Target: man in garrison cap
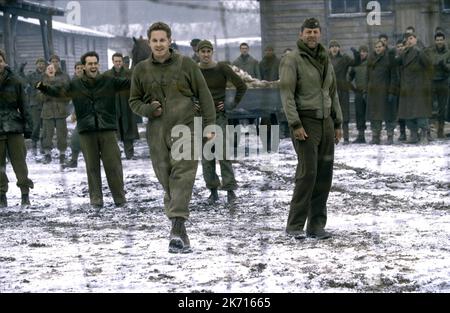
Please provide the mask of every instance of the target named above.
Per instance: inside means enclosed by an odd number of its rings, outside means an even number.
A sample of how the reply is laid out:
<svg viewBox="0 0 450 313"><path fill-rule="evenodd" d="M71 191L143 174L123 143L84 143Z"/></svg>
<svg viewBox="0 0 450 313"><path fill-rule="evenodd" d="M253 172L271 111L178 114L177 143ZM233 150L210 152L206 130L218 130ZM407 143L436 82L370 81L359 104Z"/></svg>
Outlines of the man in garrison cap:
<svg viewBox="0 0 450 313"><path fill-rule="evenodd" d="M326 48L320 43L321 31L319 21L314 18L309 18L303 23L297 44L297 49L284 57L281 62L280 69L280 90L283 107L291 130L292 142L298 157L298 163L295 178L295 186L289 212L286 229L287 234L299 240L308 237L319 239L331 238L331 234L324 229L327 221L327 210L326 205L332 182L334 154L334 144L339 142L342 136L342 114L337 93L336 79L333 67ZM304 230L306 223L306 234Z"/></svg>
<svg viewBox="0 0 450 313"><path fill-rule="evenodd" d="M191 57L196 63L200 62L199 55L198 57L197 50L198 50L197 46L201 40L197 38L195 38L191 40L190 44L194 53L193 54Z"/></svg>
<svg viewBox="0 0 450 313"><path fill-rule="evenodd" d="M47 63L45 59L41 57L36 59L36 70L27 76L27 93L29 97L29 102L32 120L32 133L31 137L32 141L32 152L35 157L37 154L37 143L42 139L40 131L42 123L41 120L42 107L42 103L37 96L38 91L33 87L36 83L42 80L44 75Z"/></svg>

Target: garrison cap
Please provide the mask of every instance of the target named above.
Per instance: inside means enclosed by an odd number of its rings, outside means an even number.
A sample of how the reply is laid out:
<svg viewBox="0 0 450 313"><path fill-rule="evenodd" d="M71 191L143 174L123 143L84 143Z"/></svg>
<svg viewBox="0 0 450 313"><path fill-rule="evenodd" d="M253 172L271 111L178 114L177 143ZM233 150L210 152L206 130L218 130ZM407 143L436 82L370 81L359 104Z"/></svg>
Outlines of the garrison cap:
<svg viewBox="0 0 450 313"><path fill-rule="evenodd" d="M195 47L201 40L197 38L195 38L191 40L190 45L191 47Z"/></svg>
<svg viewBox="0 0 450 313"><path fill-rule="evenodd" d="M210 48L208 49L214 50L213 45L210 41L206 40L203 40L198 43L197 48L198 51L203 48Z"/></svg>
<svg viewBox="0 0 450 313"><path fill-rule="evenodd" d="M329 43L329 47L333 47L335 46L340 47L340 45L338 41L336 40L331 40Z"/></svg>
<svg viewBox="0 0 450 313"><path fill-rule="evenodd" d="M303 28L309 28L313 29L316 28L320 28L320 24L318 19L314 18L309 18L305 20L302 25Z"/></svg>
<svg viewBox="0 0 450 313"><path fill-rule="evenodd" d="M42 57L40 57L36 59L35 64L42 63L46 63L46 60Z"/></svg>

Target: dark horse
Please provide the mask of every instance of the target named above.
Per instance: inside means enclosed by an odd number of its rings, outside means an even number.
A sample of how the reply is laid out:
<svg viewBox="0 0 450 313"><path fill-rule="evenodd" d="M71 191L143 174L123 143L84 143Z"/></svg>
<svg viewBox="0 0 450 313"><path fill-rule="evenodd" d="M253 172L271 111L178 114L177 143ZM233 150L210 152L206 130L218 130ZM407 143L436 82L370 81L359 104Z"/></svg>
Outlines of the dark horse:
<svg viewBox="0 0 450 313"><path fill-rule="evenodd" d="M134 37L133 38L134 44L132 50L132 67L133 67L140 62L148 58L150 54L151 51L147 40L146 40L141 37L138 39Z"/></svg>

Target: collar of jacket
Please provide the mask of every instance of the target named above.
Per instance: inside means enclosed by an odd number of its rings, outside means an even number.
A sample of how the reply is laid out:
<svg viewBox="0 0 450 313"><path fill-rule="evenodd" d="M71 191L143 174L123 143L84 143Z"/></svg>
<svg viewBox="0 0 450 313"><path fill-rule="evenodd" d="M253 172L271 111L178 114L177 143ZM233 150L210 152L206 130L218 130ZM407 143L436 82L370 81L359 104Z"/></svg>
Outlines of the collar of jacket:
<svg viewBox="0 0 450 313"><path fill-rule="evenodd" d="M83 77L82 75L81 79L86 86L92 87L96 85L100 80L102 76L99 72L96 77L93 78L87 75L85 74L87 73L83 73Z"/></svg>
<svg viewBox="0 0 450 313"><path fill-rule="evenodd" d="M319 43L315 50L311 50L300 38L297 42L297 46L300 52L301 53L305 53L318 62L322 65L326 64L328 60L328 55L326 50L323 46L323 45Z"/></svg>
<svg viewBox="0 0 450 313"><path fill-rule="evenodd" d="M171 48L169 48L169 51L170 55L168 59L162 63L161 63L153 58L153 53L151 53L151 62L156 65L164 64L172 64L176 58L177 57L177 53Z"/></svg>
<svg viewBox="0 0 450 313"><path fill-rule="evenodd" d="M12 74L12 70L7 66L3 69L5 70L0 74L0 85L1 85L9 79Z"/></svg>

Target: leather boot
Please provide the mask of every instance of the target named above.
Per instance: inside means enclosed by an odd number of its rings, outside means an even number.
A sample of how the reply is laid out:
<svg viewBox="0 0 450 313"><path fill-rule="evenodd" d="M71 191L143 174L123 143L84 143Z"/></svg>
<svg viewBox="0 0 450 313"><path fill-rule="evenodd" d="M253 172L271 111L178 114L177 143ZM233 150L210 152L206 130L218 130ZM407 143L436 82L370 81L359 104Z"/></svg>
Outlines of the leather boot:
<svg viewBox="0 0 450 313"><path fill-rule="evenodd" d="M421 130L420 128L419 135L419 142L420 144L424 144L425 145L429 143L428 137L428 133L427 129L422 128Z"/></svg>
<svg viewBox="0 0 450 313"><path fill-rule="evenodd" d="M349 144L349 130L348 123L343 123L342 128L343 126L343 132L344 144Z"/></svg>
<svg viewBox="0 0 450 313"><path fill-rule="evenodd" d="M77 168L77 159L72 158L71 160L63 165L63 168Z"/></svg>
<svg viewBox="0 0 450 313"><path fill-rule="evenodd" d="M36 156L37 154L37 143L38 142L34 141L32 143L32 152L33 156Z"/></svg>
<svg viewBox="0 0 450 313"><path fill-rule="evenodd" d="M351 143L360 144L366 143L365 136L365 134L364 130L359 130L358 133L357 138Z"/></svg>
<svg viewBox="0 0 450 313"><path fill-rule="evenodd" d="M444 133L444 121L439 121L438 123L437 138L441 139L445 138Z"/></svg>
<svg viewBox="0 0 450 313"><path fill-rule="evenodd" d="M60 153L59 158L59 162L62 166L65 162L65 155L64 153Z"/></svg>
<svg viewBox="0 0 450 313"><path fill-rule="evenodd" d="M408 141L406 142L409 144L415 144L419 142L418 134L417 130L411 130L410 133L410 137Z"/></svg>
<svg viewBox="0 0 450 313"><path fill-rule="evenodd" d="M188 253L192 252L190 245L190 241L186 232L185 223L185 219L180 217L171 218L172 226L171 233L170 231L169 253Z"/></svg>
<svg viewBox="0 0 450 313"><path fill-rule="evenodd" d="M380 140L381 132L379 131L372 131L372 139L370 143L371 144L378 145L380 144Z"/></svg>
<svg viewBox="0 0 450 313"><path fill-rule="evenodd" d="M208 204L213 204L219 200L219 198L217 188L212 188L211 190L210 188L211 193L207 200Z"/></svg>
<svg viewBox="0 0 450 313"><path fill-rule="evenodd" d="M0 194L0 208L6 208L8 206L7 203L7 199L6 194L2 194L4 193Z"/></svg>
<svg viewBox="0 0 450 313"><path fill-rule="evenodd" d="M43 164L47 164L51 163L52 160L51 155L52 154L47 153L44 155L44 159L42 161Z"/></svg>
<svg viewBox="0 0 450 313"><path fill-rule="evenodd" d="M21 204L22 206L29 205L30 205L29 194L22 194L21 200Z"/></svg>
<svg viewBox="0 0 450 313"><path fill-rule="evenodd" d="M394 136L394 131L388 131L387 134L387 140L386 144L388 145L392 145L394 142L393 138Z"/></svg>
<svg viewBox="0 0 450 313"><path fill-rule="evenodd" d="M235 191L229 190L231 191L227 191L227 202L230 203L234 203L236 201L237 197L235 193L233 192Z"/></svg>

